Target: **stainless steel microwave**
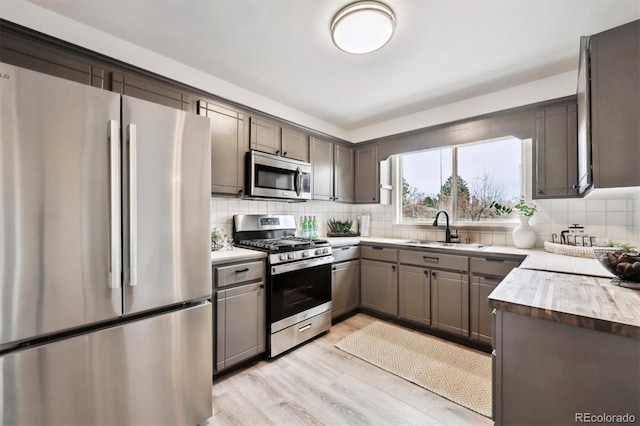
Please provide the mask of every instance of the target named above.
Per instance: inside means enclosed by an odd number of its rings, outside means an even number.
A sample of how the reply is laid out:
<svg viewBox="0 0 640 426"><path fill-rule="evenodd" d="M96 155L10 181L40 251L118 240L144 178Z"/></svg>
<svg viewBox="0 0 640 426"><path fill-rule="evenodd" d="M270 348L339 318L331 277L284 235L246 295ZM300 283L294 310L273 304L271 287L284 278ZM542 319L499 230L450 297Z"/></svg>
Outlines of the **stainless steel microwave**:
<svg viewBox="0 0 640 426"><path fill-rule="evenodd" d="M276 198L295 200L311 200L311 165L312 164L252 150L246 153L246 191L248 196L253 197Z"/></svg>

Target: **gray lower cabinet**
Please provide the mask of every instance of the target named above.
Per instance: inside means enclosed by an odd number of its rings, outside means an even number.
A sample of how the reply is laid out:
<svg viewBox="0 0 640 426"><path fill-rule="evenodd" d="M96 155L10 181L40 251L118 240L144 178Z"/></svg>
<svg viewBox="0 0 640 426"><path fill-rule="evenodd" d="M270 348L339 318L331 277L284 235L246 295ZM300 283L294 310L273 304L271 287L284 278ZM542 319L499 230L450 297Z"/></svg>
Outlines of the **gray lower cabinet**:
<svg viewBox="0 0 640 426"><path fill-rule="evenodd" d="M488 302L489 295L512 269L518 267L524 257L490 255L482 257L470 257L470 335L471 339L480 341L486 343L492 343L492 325L493 317Z"/></svg>
<svg viewBox="0 0 640 426"><path fill-rule="evenodd" d="M397 268L396 263L362 259L361 262L361 298L360 303L361 307L369 309L394 316L398 315L398 291Z"/></svg>
<svg viewBox="0 0 640 426"><path fill-rule="evenodd" d="M431 303L432 327L448 332L464 336L469 336L469 278L467 274L438 270L431 270Z"/></svg>
<svg viewBox="0 0 640 426"><path fill-rule="evenodd" d="M429 269L404 265L399 265L398 297L399 301L399 307L398 318L429 326L431 323L431 278L430 280L431 272Z"/></svg>
<svg viewBox="0 0 640 426"><path fill-rule="evenodd" d="M491 343L492 339L492 321L491 310L488 304L488 296L498 285L501 281L501 278L477 276L472 275L470 278L470 313L471 339L478 340L485 343Z"/></svg>
<svg viewBox="0 0 640 426"><path fill-rule="evenodd" d="M216 302L215 329L215 372L219 372L240 362L265 352L266 322L266 294L264 282L264 265L263 261L233 264L214 268L214 291Z"/></svg>
<svg viewBox="0 0 640 426"><path fill-rule="evenodd" d="M332 319L353 311L358 308L360 301L360 260L352 260L350 261L335 263L332 267Z"/></svg>
<svg viewBox="0 0 640 426"><path fill-rule="evenodd" d="M379 203L380 183L378 157L378 149L377 145L373 145L355 150L355 203Z"/></svg>
<svg viewBox="0 0 640 426"><path fill-rule="evenodd" d="M537 111L535 149L535 158L534 189L533 198L545 198L578 196L577 117L577 105L574 101L570 103L546 108Z"/></svg>
<svg viewBox="0 0 640 426"><path fill-rule="evenodd" d="M495 340L493 380L494 386L493 397L494 425L566 425L578 423L611 424L636 423L640 417L640 344L637 339L498 310L495 323ZM617 418L597 420L600 415L621 416ZM584 419L591 415L591 421ZM626 414L627 421L621 419Z"/></svg>
<svg viewBox="0 0 640 426"><path fill-rule="evenodd" d="M211 193L242 195L244 186L245 154L249 149L245 115L240 112L205 101L198 101L198 114L210 118L211 156Z"/></svg>

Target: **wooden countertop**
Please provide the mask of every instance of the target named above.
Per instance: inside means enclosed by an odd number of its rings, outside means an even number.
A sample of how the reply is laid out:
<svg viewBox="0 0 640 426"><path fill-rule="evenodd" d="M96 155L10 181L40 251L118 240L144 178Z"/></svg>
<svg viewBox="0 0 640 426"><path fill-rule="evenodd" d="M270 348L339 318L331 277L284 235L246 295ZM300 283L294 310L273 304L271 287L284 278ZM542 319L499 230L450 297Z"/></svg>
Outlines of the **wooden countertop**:
<svg viewBox="0 0 640 426"><path fill-rule="evenodd" d="M489 296L489 306L495 308L514 313L571 325L620 335L640 340L640 291L612 285L610 278L604 278L516 268L507 276Z"/></svg>

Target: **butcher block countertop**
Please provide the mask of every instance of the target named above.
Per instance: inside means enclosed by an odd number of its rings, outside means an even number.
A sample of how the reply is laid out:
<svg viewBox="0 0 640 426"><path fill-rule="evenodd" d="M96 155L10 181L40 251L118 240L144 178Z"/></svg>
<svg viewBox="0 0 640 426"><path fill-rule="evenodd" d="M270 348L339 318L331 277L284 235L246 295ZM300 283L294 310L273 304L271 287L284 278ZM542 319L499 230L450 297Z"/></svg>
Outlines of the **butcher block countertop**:
<svg viewBox="0 0 640 426"><path fill-rule="evenodd" d="M611 279L582 275L577 275L554 272L516 268L510 272L494 291L489 296L489 306L509 312L619 335L640 340L640 291L612 285Z"/></svg>

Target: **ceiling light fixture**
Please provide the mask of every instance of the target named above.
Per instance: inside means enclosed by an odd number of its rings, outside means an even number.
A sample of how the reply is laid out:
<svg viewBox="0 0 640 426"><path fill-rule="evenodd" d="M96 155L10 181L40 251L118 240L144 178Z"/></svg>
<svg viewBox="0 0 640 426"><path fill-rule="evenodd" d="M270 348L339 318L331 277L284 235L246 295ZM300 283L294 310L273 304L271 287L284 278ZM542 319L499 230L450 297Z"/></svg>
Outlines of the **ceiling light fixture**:
<svg viewBox="0 0 640 426"><path fill-rule="evenodd" d="M334 17L331 24L331 33L334 44L340 49L346 52L360 54L372 52L384 46L392 37L395 27L395 16L392 10L385 4L375 1L359 1L348 5L339 11Z"/></svg>

